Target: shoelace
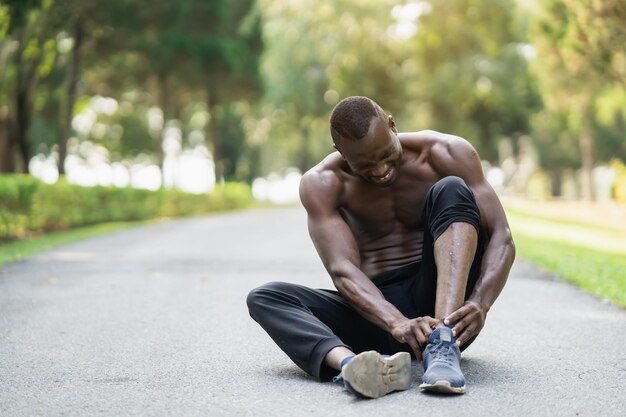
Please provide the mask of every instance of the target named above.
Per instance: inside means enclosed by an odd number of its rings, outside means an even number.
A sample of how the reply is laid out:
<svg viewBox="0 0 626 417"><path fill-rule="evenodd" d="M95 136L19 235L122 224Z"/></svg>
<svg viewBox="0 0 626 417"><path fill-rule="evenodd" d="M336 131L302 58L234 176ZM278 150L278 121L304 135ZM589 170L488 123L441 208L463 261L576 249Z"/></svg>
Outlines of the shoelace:
<svg viewBox="0 0 626 417"><path fill-rule="evenodd" d="M452 346L447 342L443 342L441 341L436 344L433 347L430 351L433 356L433 361L443 361L450 364L453 364L453 359L451 358L450 351L452 350Z"/></svg>

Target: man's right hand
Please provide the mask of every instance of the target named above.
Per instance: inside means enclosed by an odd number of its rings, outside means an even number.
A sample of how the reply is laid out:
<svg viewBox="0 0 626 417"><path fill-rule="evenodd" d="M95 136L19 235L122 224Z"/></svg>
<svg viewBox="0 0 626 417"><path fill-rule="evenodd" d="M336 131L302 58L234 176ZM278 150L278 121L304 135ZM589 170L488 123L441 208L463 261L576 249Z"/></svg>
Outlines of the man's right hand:
<svg viewBox="0 0 626 417"><path fill-rule="evenodd" d="M429 316L418 317L418 318L402 320L393 326L390 332L395 339L402 343L408 344L414 352L415 356L418 361L422 361L422 353L428 343L428 338L431 333L433 328L437 325L439 321Z"/></svg>

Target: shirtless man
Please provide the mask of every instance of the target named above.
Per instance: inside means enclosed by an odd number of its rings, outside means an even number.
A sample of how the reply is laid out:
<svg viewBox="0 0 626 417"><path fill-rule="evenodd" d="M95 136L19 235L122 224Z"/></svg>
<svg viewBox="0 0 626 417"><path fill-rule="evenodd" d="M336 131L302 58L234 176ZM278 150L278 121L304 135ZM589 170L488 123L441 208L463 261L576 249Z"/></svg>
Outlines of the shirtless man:
<svg viewBox="0 0 626 417"><path fill-rule="evenodd" d="M312 289L284 282L273 282L252 290L247 299L250 314L297 365L311 375L326 381L337 374L350 392L373 398L398 390L408 389L411 382L410 356L423 361L424 371L421 389L444 393L465 393L465 381L460 366L460 352L470 344L482 329L487 313L504 286L515 255L514 246L503 208L495 192L484 178L477 151L463 138L432 131L398 133L393 119L369 98L357 96L344 99L333 110L330 121L332 138L336 150L303 176L300 187L301 200L307 211L309 232L321 259L338 291Z"/></svg>

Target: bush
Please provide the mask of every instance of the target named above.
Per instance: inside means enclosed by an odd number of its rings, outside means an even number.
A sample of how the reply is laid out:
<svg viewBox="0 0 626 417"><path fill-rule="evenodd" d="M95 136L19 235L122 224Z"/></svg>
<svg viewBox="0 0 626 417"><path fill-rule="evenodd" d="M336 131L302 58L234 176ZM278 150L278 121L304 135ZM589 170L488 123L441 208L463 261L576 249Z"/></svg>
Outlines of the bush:
<svg viewBox="0 0 626 417"><path fill-rule="evenodd" d="M4 175L0 177L0 239L5 236L18 235L22 231L30 228L30 220L32 204L33 199L41 184L38 180L26 175Z"/></svg>
<svg viewBox="0 0 626 417"><path fill-rule="evenodd" d="M96 186L86 187L70 184L63 179L54 184L45 184L27 175L0 175L0 241L23 237L30 232L52 231L105 222L150 219L160 217L176 217L194 215L215 211L249 207L253 201L250 187L246 184L230 183L216 187L211 194L199 195L189 194L174 190L151 191L138 189Z"/></svg>

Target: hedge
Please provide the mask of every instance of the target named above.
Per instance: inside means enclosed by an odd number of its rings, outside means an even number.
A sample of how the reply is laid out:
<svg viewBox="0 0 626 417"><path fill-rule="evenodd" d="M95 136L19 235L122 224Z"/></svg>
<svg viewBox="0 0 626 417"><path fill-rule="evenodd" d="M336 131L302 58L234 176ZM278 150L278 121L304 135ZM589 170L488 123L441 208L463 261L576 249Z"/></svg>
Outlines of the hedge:
<svg viewBox="0 0 626 417"><path fill-rule="evenodd" d="M60 230L103 222L141 220L162 217L176 217L200 214L215 211L249 207L253 201L249 185L238 183L227 183L222 186L217 186L212 193L200 195L184 193L176 190L151 191L139 189L98 186L86 187L70 184L66 180L61 180L54 184L46 184L28 175L14 174L0 175L0 242L23 237L33 233Z"/></svg>

